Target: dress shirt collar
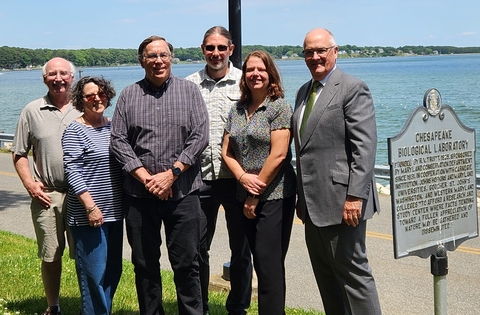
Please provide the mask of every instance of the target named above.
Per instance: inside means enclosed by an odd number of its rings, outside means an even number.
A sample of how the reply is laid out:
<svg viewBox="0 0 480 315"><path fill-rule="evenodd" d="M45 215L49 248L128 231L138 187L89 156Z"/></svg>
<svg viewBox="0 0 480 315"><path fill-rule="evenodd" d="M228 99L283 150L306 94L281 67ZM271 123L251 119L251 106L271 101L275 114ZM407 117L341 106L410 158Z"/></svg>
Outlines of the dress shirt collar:
<svg viewBox="0 0 480 315"><path fill-rule="evenodd" d="M335 70L336 68L336 63L334 67L331 71L330 71L324 79L319 81L320 82L322 87L324 87L326 84L329 78ZM313 82L315 81L312 77L311 83L313 86ZM320 89L320 86L319 87Z"/></svg>
<svg viewBox="0 0 480 315"><path fill-rule="evenodd" d="M171 74L169 78L164 82L160 88L157 88L152 85L148 80L149 79L145 78L140 82L143 82L143 85L146 93L157 94L155 93L161 92L163 93L168 87L171 84L173 75Z"/></svg>

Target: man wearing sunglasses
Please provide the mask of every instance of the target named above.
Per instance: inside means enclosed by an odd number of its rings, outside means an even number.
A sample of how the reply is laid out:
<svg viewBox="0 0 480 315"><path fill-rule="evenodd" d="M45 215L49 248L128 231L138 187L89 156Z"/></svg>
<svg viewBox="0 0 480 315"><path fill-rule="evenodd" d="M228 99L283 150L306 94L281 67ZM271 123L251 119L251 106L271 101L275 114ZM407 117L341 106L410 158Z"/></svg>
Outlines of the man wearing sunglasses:
<svg viewBox="0 0 480 315"><path fill-rule="evenodd" d="M221 153L222 136L229 111L240 98L239 82L242 74L241 70L235 68L228 58L233 54L234 47L230 33L223 26L215 26L206 31L201 47L206 61L205 68L188 76L186 79L197 84L206 103L209 115L210 127L210 139L209 144L202 155L202 171L203 185L200 191L200 199L203 212L202 217L200 249L200 275L202 291L204 314L208 314L208 290L210 274L209 261L209 251L215 231L219 206L223 206L227 223L231 253L230 268L230 281L231 289L227 298L226 307L228 314L244 314L250 305L252 269L250 249L241 223L243 219L243 213L238 211L236 196L236 181L222 162Z"/></svg>
<svg viewBox="0 0 480 315"><path fill-rule="evenodd" d="M38 245L38 256L42 259L41 268L42 278L48 307L44 315L60 315L59 296L62 265L62 257L65 246L65 232L70 245L70 238L67 232L65 199L68 186L64 176L63 157L61 138L67 125L82 114L72 106L69 99L70 87L74 79L75 68L73 64L62 58L53 58L46 63L42 69L43 80L48 88L47 95L28 104L21 112L11 150L15 168L24 186L32 199L31 204L32 217ZM33 158L33 171L29 168L28 154L31 149L34 153ZM70 257L75 257L71 246Z"/></svg>

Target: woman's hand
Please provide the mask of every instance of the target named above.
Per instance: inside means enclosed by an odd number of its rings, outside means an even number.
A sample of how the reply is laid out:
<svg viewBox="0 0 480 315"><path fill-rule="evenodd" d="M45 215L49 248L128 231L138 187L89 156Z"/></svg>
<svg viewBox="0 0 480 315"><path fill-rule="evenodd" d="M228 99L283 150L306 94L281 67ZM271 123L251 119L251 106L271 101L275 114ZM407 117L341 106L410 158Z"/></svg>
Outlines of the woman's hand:
<svg viewBox="0 0 480 315"><path fill-rule="evenodd" d="M245 173L245 174L241 176L240 181L240 183L245 190L250 193L254 195L259 195L263 193L267 185L263 182L259 180L257 175Z"/></svg>
<svg viewBox="0 0 480 315"><path fill-rule="evenodd" d="M96 207L92 211L88 213L89 225L93 227L100 227L104 222L103 215L101 211L98 207L99 206L94 206Z"/></svg>
<svg viewBox="0 0 480 315"><path fill-rule="evenodd" d="M255 210L258 204L259 200L260 199L256 198L255 199L248 196L244 203L244 207L243 210L244 214L248 219L252 219L256 218Z"/></svg>

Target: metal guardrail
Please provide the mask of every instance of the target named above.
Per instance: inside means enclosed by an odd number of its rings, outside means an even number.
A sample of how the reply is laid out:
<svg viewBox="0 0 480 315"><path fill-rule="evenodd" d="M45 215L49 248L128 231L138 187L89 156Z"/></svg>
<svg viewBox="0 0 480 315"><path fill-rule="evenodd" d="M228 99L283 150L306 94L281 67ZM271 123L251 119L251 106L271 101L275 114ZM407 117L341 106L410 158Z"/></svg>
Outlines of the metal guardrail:
<svg viewBox="0 0 480 315"><path fill-rule="evenodd" d="M379 165L375 165L375 171L374 169L376 179L386 180L389 181L390 179L390 167L388 166ZM476 185L477 189L480 189L480 174L476 174ZM292 161L293 166L295 167L295 158L293 158Z"/></svg>
<svg viewBox="0 0 480 315"><path fill-rule="evenodd" d="M390 166L375 165L375 177L378 179L386 180L390 180ZM5 143L12 142L15 135L11 134L0 133L0 148L3 148L5 145ZM476 185L477 189L480 189L480 174L476 174ZM291 163L295 168L295 158L293 158Z"/></svg>
<svg viewBox="0 0 480 315"><path fill-rule="evenodd" d="M377 179L390 180L390 167L388 166L375 165L375 176Z"/></svg>
<svg viewBox="0 0 480 315"><path fill-rule="evenodd" d="M385 166L375 165L375 177L378 179L386 180L390 180L390 168L389 166ZM480 174L476 174L476 185L477 189L480 189Z"/></svg>
<svg viewBox="0 0 480 315"><path fill-rule="evenodd" d="M0 133L0 148L6 147L5 146L5 144L8 143L13 142L14 135L12 134L10 134Z"/></svg>

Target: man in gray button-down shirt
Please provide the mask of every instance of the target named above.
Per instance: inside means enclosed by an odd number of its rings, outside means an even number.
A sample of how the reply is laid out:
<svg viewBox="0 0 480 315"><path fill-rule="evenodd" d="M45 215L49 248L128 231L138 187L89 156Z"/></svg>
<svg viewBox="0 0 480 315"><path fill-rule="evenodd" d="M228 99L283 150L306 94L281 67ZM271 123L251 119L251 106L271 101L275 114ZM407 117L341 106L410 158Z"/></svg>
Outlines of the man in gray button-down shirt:
<svg viewBox="0 0 480 315"><path fill-rule="evenodd" d="M193 83L177 77L171 73L173 47L163 37L151 36L141 43L138 50L139 61L145 72L145 78L125 88L120 94L112 120L112 151L122 165L126 174L124 189L126 194L125 198L127 234L132 250L132 261L135 267L137 292L141 315L164 314L162 303L162 290L159 259L161 239L160 232L162 221L165 227L166 242L170 260L175 276L178 300L178 309L180 314L202 314L202 308L198 259L200 215L200 206L198 190L202 185L200 157L208 142L209 126L207 109L198 87Z"/></svg>
<svg viewBox="0 0 480 315"><path fill-rule="evenodd" d="M210 275L209 252L215 231L219 207L222 205L225 212L231 253L230 264L230 290L226 303L226 309L229 315L244 315L250 305L252 289L252 272L251 253L244 229L241 223L244 217L243 212L238 206L239 202L236 198L236 180L224 164L221 156L222 140L229 111L240 98L240 91L239 84L242 73L240 69L235 68L229 59L235 49L230 33L223 26L214 26L206 31L201 47L207 63L204 68L190 75L186 79L197 84L205 101L209 115L210 129L210 136L209 143L201 158L203 185L200 191L201 208L203 212L202 216L200 250L200 277L202 292L204 314L208 314L208 292Z"/></svg>

